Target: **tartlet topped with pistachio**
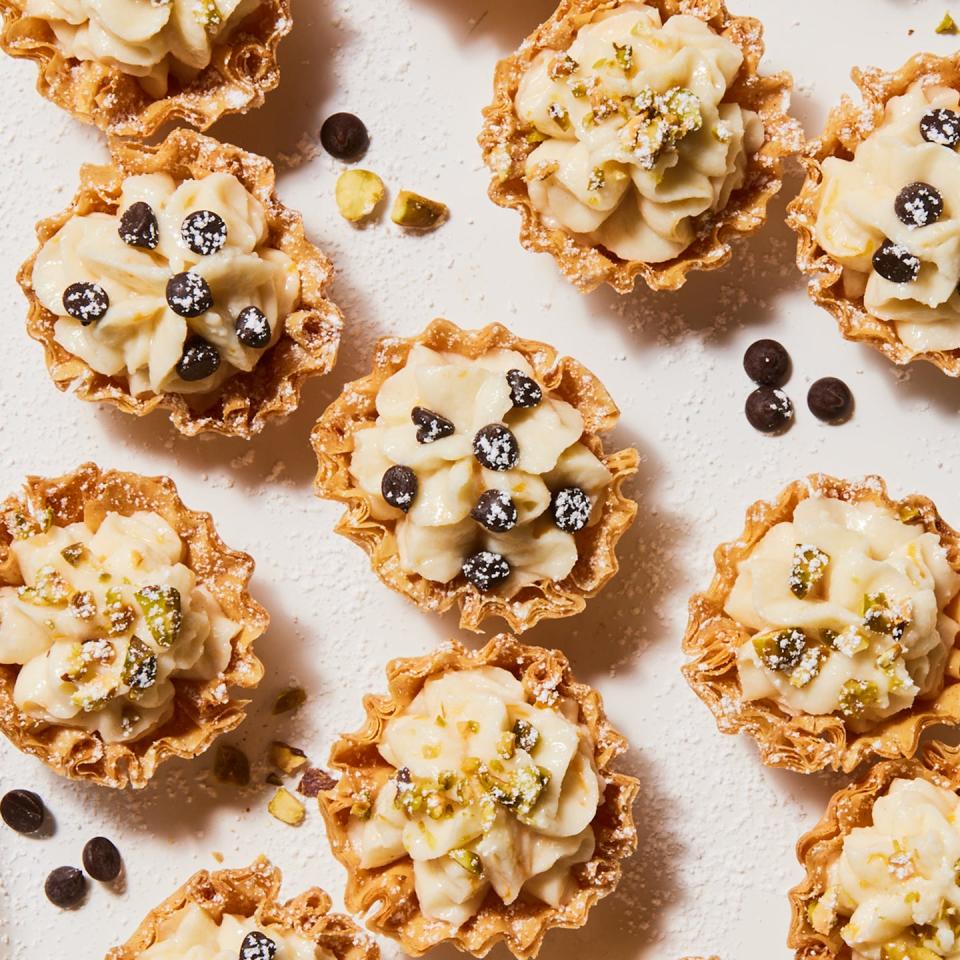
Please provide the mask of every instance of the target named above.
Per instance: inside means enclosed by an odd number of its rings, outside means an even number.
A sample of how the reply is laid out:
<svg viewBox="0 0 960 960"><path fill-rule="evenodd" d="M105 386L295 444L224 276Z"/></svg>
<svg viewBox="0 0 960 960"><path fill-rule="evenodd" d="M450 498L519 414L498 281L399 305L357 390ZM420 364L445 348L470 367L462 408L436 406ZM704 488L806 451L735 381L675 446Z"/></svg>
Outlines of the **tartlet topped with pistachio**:
<svg viewBox="0 0 960 960"><path fill-rule="evenodd" d="M695 658L683 668L690 684L713 711L722 732L745 730L757 739L764 762L806 772L828 766L849 771L867 756L912 757L923 728L933 723L960 723L960 659L955 648L960 614L960 536L940 518L933 504L920 496L891 501L881 480L873 476L857 484L819 475L791 484L775 502L758 502L748 512L746 530L738 540L715 551L717 573L709 590L692 598L684 650Z"/></svg>
<svg viewBox="0 0 960 960"><path fill-rule="evenodd" d="M631 290L638 275L653 289L677 289L691 270L719 267L731 257L730 240L757 230L764 221L767 202L779 190L783 158L799 149L799 128L785 113L791 81L786 74L763 77L757 73L763 50L761 25L755 20L731 16L720 0L694 5L671 0L564 0L548 20L496 69L493 98L479 142L494 176L489 195L497 204L516 208L522 216L521 243L529 249L553 254L567 278L585 292L607 281L620 293Z"/></svg>
<svg viewBox="0 0 960 960"><path fill-rule="evenodd" d="M61 775L117 787L144 787L161 761L169 756L194 757L243 720L245 701L236 699L231 687L254 687L263 674L251 646L267 627L268 615L246 592L254 564L249 556L228 549L216 534L209 515L187 510L170 480L109 471L88 464L59 479L28 478L22 498L10 497L0 507L0 727L19 749L36 756Z"/></svg>
<svg viewBox="0 0 960 960"><path fill-rule="evenodd" d="M486 616L501 616L518 633L542 618L574 614L617 572L616 544L635 516L636 504L621 494L621 482L636 470L637 454L633 448L606 454L598 434L614 426L620 412L598 380L575 360L560 357L546 344L520 339L498 324L470 332L438 319L416 338L386 338L377 345L372 375L348 385L317 422L312 437L319 464L317 495L345 502L349 508L336 529L366 549L379 578L427 610L442 611L459 601L462 625L474 630Z"/></svg>

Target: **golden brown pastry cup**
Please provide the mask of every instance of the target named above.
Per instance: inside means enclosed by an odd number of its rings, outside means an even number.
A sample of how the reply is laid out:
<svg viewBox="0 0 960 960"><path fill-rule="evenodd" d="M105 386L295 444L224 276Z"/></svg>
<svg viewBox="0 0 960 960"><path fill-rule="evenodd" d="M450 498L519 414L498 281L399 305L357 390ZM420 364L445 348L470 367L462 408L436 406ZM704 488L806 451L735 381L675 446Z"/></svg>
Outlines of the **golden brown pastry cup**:
<svg viewBox="0 0 960 960"><path fill-rule="evenodd" d="M866 501L890 508L906 522L916 523L939 537L952 567L960 573L960 534L943 520L931 500L915 494L896 501L889 498L883 479L873 475L855 483L817 473L788 485L774 501L759 501L748 509L743 533L736 540L719 546L714 553L716 573L708 590L691 597L683 651L693 658L682 668L688 683L713 712L722 733L744 732L756 740L763 763L804 773L830 768L848 773L869 757L898 758L911 757L916 751L922 731L933 724L960 724L960 652L955 647L949 658L942 687L934 698L916 701L912 707L859 731L850 730L841 715L818 716L788 713L771 700L744 700L736 660L738 648L752 636L749 630L725 613L724 608L737 577L738 564L746 558L774 525L790 520L798 503L815 495L854 503Z"/></svg>
<svg viewBox="0 0 960 960"><path fill-rule="evenodd" d="M368 915L368 928L399 941L404 952L417 957L440 943L449 943L467 953L483 958L500 941L520 960L536 956L548 929L583 927L595 902L615 891L621 876L621 860L634 853L638 841L631 808L639 788L639 780L611 769L614 760L628 748L625 738L608 723L599 692L575 680L566 657L561 652L522 644L514 637L503 633L490 640L482 649L471 653L456 641L428 656L393 660L387 667L388 695L364 697L367 721L359 731L341 737L331 749L330 764L342 777L337 785L317 797L334 854L349 872L344 900L351 913ZM393 770L377 752L386 722L406 708L428 680L452 671L474 669L485 666L499 667L512 673L528 691L553 691L580 704L579 721L588 727L595 743L595 763L607 786L593 823L598 847L591 861L575 868L579 888L571 900L560 908L522 898L507 907L491 890L477 914L459 928L423 916L415 893L412 861L407 857L376 869L362 869L347 836L351 806L358 791L379 789Z"/></svg>
<svg viewBox="0 0 960 960"><path fill-rule="evenodd" d="M954 792L960 789L960 749L932 741L924 744L917 759L882 760L864 772L859 779L838 791L830 800L826 811L818 824L797 842L797 858L806 872L805 879L790 891L791 917L788 946L796 951L796 960L851 960L852 952L839 936L839 926L827 935L814 930L807 910L828 890L828 866L841 852L845 838L853 829L872 825L874 803L886 793L894 779L921 779Z"/></svg>
<svg viewBox="0 0 960 960"><path fill-rule="evenodd" d="M38 517L50 510L53 524L61 526L87 519L97 524L109 511L129 515L136 511L153 511L163 517L179 535L185 546L184 563L195 572L198 582L208 588L227 616L242 627L232 642L232 656L224 673L206 681L173 679L176 692L172 717L159 727L129 743L105 743L98 733L34 719L20 712L12 695L20 666L0 664L0 730L22 751L37 758L61 776L117 788L144 788L161 762L171 757L193 758L207 750L218 736L235 728L243 721L248 700L236 699L230 687L254 688L263 677L263 666L252 650L254 641L264 633L270 620L266 610L251 598L247 587L255 565L250 555L228 548L218 536L209 513L190 511L179 498L174 482L165 477L151 478L132 473L102 469L90 462L65 475L55 478L27 477L22 496L9 496L0 507L0 586L22 584L11 549L11 516Z"/></svg>
<svg viewBox="0 0 960 960"><path fill-rule="evenodd" d="M112 144L111 164L82 166L79 189L68 209L37 224L38 248L19 270L18 279L29 302L27 332L43 345L48 372L58 389L72 391L81 399L108 403L127 413L143 416L157 409L167 410L176 429L189 437L204 432L247 438L260 431L266 423L286 417L299 406L302 385L308 378L329 372L335 364L343 322L342 314L326 295L334 270L326 256L307 240L300 215L284 206L275 196L275 171L269 160L189 130L173 130L162 143L156 146L116 141ZM124 178L131 176L164 171L180 181L219 172L233 174L265 207L269 231L268 243L286 253L298 266L302 286L297 309L285 318L283 334L250 372L239 372L224 382L211 398L169 392L132 396L126 376L110 377L97 372L54 340L54 327L57 317L41 304L32 284L33 267L41 248L71 217L95 212L116 213Z"/></svg>
<svg viewBox="0 0 960 960"><path fill-rule="evenodd" d="M379 960L379 949L347 915L330 913L331 899L322 889L313 888L286 902L280 902L281 872L262 856L247 868L212 872L202 870L193 875L183 886L147 915L127 942L109 952L105 960L135 960L157 941L163 922L189 904L196 904L219 923L225 914L255 919L260 926L278 926L285 935L297 935L331 953L336 960Z"/></svg>
<svg viewBox="0 0 960 960"><path fill-rule="evenodd" d="M861 93L862 105L845 96L830 113L821 137L809 144L801 158L806 174L801 193L789 203L787 223L798 235L797 260L799 269L809 277L807 288L812 300L832 314L844 339L864 343L878 350L895 363L901 365L917 360L927 360L952 377L960 376L960 350L915 352L902 343L894 322L873 317L864 306L863 298L850 299L843 290L843 265L820 246L815 234L824 161L831 156L851 160L858 146L883 122L887 101L905 93L914 82L922 80L960 90L960 57L940 57L920 53L892 74L875 68L853 69L852 78Z"/></svg>
<svg viewBox="0 0 960 960"><path fill-rule="evenodd" d="M340 397L329 406L314 427L311 440L319 463L315 486L316 495L345 503L348 509L334 529L366 550L376 573L386 585L399 592L428 612L443 612L458 601L461 611L460 627L476 631L485 618L499 615L515 633L521 633L543 619L578 614L618 570L616 544L635 518L638 505L620 492L624 480L636 472L640 458L632 447L606 455L598 434L613 428L620 412L599 380L575 360L559 356L550 345L517 337L497 323L475 331L462 330L449 321L436 319L416 338L383 338L376 346L371 375L346 385ZM368 494L358 487L349 470L356 432L373 425L377 419L376 396L383 382L403 367L415 344L476 359L491 349L515 350L529 362L543 388L574 406L583 415L585 430L581 440L605 465L613 477L604 495L601 521L577 533L578 561L569 575L561 581L539 581L510 598L478 591L461 575L445 585L400 569L393 521L379 521L370 515Z"/></svg>
<svg viewBox="0 0 960 960"><path fill-rule="evenodd" d="M520 243L528 250L551 254L568 280L585 293L607 282L620 294L631 291L638 276L653 290L676 290L684 284L690 271L715 269L727 263L733 254L730 242L756 232L765 222L767 204L781 188L783 160L801 150L802 136L797 122L786 114L793 79L786 73L760 76L758 69L764 50L762 23L753 18L732 16L722 0L703 0L694 5L682 0L647 0L647 5L658 9L664 21L678 12L698 17L742 50L744 63L726 98L756 112L764 123L765 139L761 149L749 160L746 183L732 194L724 210L701 216L695 241L677 257L661 263L622 260L607 249L592 244L562 228L548 226L531 201L524 176L526 159L537 145L526 138L531 131L516 115L515 99L523 74L542 50L568 50L579 28L597 12L617 7L624 0L561 0L554 14L520 45L516 53L499 62L494 76L494 101L484 110L485 122L479 140L486 163L494 175L488 194L497 205L515 208L521 215Z"/></svg>
<svg viewBox="0 0 960 960"><path fill-rule="evenodd" d="M36 61L38 68L37 91L81 121L93 124L113 136L146 139L175 120L204 130L224 115L246 112L262 105L265 95L279 84L277 49L280 41L292 26L289 0L265 0L245 18L224 42L213 47L211 63L187 84L181 85L171 74L168 95L157 100L145 92L137 78L108 63L65 57L48 21L26 15L22 0L0 0L0 15L3 19L0 46L10 56Z"/></svg>

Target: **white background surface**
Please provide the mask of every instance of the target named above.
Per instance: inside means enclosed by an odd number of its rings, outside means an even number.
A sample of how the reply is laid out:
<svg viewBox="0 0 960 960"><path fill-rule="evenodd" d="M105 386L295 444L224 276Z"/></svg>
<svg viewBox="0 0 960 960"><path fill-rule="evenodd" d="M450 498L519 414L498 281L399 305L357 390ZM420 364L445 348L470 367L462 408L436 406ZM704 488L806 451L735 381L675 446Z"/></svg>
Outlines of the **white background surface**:
<svg viewBox="0 0 960 960"><path fill-rule="evenodd" d="M336 299L348 317L340 363L330 378L310 385L298 415L252 442L180 438L160 414L140 421L59 394L46 377L40 348L23 332L24 302L13 276L33 247L33 223L69 202L80 162L105 159L105 142L34 93L34 64L0 59L0 321L3 331L0 382L0 491L14 490L26 472L60 474L83 460L174 477L188 506L211 510L225 540L257 557L255 593L271 612L274 624L257 649L269 669L246 724L231 737L255 759L254 782L263 784L265 743L277 736L303 748L321 765L333 736L360 723L360 694L382 688L383 666L393 656L423 653L457 631L455 618L430 618L378 583L360 550L330 532L341 508L313 498L309 427L344 382L366 372L372 340L387 333L413 335L438 314L470 327L500 320L524 336L546 339L598 372L624 411L616 440L638 445L644 465L632 489L641 504L640 520L622 544L622 574L576 619L540 625L527 639L567 650L580 677L601 687L613 719L633 742L625 765L643 781L636 813L642 842L617 894L595 909L586 930L549 935L542 956L551 960L671 960L689 954L718 954L725 960L786 960L787 889L800 878L792 847L815 821L841 778L800 776L761 767L751 741L723 736L679 673L686 598L708 581L714 544L738 534L745 506L805 472L883 473L897 496L917 489L935 498L947 520L960 524L956 442L960 387L926 366L899 373L876 353L841 340L830 317L809 304L793 259L794 239L782 224L784 200L773 205L770 224L721 272L697 275L680 294L580 295L563 281L549 258L520 250L517 214L492 206L475 142L495 63L551 12L550 0L294 0L295 31L282 45L282 83L259 112L220 123L214 133L280 162L280 197L303 212L309 232L337 263ZM57 819L50 839L26 839L0 827L0 958L98 958L133 931L143 914L220 851L232 867L266 852L284 869L288 895L317 883L340 901L344 873L329 855L319 812L312 808L298 831L266 815L271 787L222 788L211 777L212 756L167 764L146 791L121 793L60 780L4 742L0 744L0 792L20 786L40 791ZM919 49L948 53L958 42L933 32L948 3L899 0L734 0L734 9L766 20L769 69L788 69L796 76L795 111L812 135L842 91L854 62L893 68ZM337 108L363 116L374 140L363 165L382 174L392 192L407 187L448 202L453 219L433 235L409 238L387 221L357 231L338 217L332 196L339 165L315 150L320 122ZM740 366L743 349L759 336L776 336L792 353L795 370L787 388L799 410L789 434L774 440L753 432L741 413L750 386ZM94 888L84 909L61 914L42 897L43 878L53 866L78 863L84 841L99 832L114 838L126 858L126 891ZM843 427L824 427L804 409L807 385L824 374L844 377L858 398L855 419ZM272 718L272 697L294 679L309 690L310 702L296 717ZM787 199L799 188L794 174L783 191Z"/></svg>

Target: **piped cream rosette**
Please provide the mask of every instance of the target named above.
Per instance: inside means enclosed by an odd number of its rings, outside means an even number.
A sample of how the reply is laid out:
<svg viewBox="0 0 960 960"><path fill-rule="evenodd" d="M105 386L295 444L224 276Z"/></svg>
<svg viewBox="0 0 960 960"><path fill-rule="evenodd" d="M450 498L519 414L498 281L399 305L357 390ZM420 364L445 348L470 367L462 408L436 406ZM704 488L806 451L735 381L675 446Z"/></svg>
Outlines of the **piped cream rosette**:
<svg viewBox="0 0 960 960"><path fill-rule="evenodd" d="M441 942L449 941L480 957L501 939L518 958L536 955L545 932L553 926L581 927L593 902L616 887L620 859L634 850L636 839L629 808L638 785L634 779L609 771L608 764L626 745L605 721L598 694L572 680L566 660L558 652L523 646L504 634L473 655L454 644L430 657L396 661L389 666L390 697L367 699L368 726L334 745L330 764L343 775L337 786L319 797L335 854L348 869L347 905L355 913L377 908L368 925L397 939L414 956Z"/></svg>
<svg viewBox="0 0 960 960"><path fill-rule="evenodd" d="M689 682L713 711L723 733L745 729L757 738L764 762L809 771L828 765L850 771L866 756L912 756L922 728L932 722L960 722L956 646L960 566L957 535L922 497L891 501L878 477L856 484L817 475L789 486L774 503L760 502L749 510L744 535L716 551L717 573L709 592L694 596L684 647L695 658L683 668Z"/></svg>

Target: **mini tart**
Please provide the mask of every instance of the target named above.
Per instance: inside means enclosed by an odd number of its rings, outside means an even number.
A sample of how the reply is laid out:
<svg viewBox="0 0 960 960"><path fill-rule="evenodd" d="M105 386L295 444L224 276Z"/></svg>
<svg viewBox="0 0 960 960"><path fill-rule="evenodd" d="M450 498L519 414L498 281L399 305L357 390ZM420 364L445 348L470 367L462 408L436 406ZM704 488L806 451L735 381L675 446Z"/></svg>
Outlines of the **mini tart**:
<svg viewBox="0 0 960 960"><path fill-rule="evenodd" d="M886 73L876 68L854 69L851 75L864 101L859 105L846 96L829 114L824 131L818 139L810 143L800 159L807 173L801 192L789 205L787 222L798 235L797 264L809 278L808 291L811 299L833 315L845 340L865 343L878 350L894 363L902 365L917 360L927 360L952 377L960 376L960 349L920 351L911 350L899 336L895 322L875 317L865 308L863 297L850 298L843 289L844 266L819 244L816 234L820 187L824 179L823 162L832 156L851 161L857 149L884 121L886 106L891 99L906 94L913 84L938 85L960 90L960 64L956 58L919 54L894 73Z"/></svg>
<svg viewBox="0 0 960 960"><path fill-rule="evenodd" d="M343 322L342 314L326 295L334 270L327 257L307 240L300 215L286 208L274 195L275 176L272 164L266 159L186 129L176 129L158 146L113 141L111 165L83 165L79 188L69 208L37 224L38 249L22 266L17 277L29 303L27 332L43 345L48 372L58 389L71 391L82 399L112 404L126 413L143 416L157 409L167 410L176 429L190 437L202 432L249 438L270 421L284 418L297 408L303 383L310 377L328 373L335 364ZM262 205L267 214L268 244L284 253L297 265L301 289L295 310L285 317L283 332L250 372L237 372L199 404L190 395L167 392L132 395L125 378L102 375L55 340L56 316L41 303L33 282L34 266L44 245L73 217L96 213L118 214L122 184L127 177L164 172L178 182L220 172L234 176Z"/></svg>
<svg viewBox="0 0 960 960"><path fill-rule="evenodd" d="M948 654L942 686L933 698L915 700L912 705L857 732L851 729L840 714L811 715L802 713L789 714L770 699L747 700L743 695L737 653L752 633L724 611L738 576L738 564L747 558L773 527L791 519L798 504L814 496L856 504L862 502L888 508L904 523L914 524L937 536L952 571L960 572L960 535L943 520L931 500L916 494L892 501L881 478L872 475L856 483L817 474L788 485L775 501L759 501L747 510L745 528L737 540L720 545L714 553L716 572L708 590L691 597L683 650L693 659L682 668L688 683L713 713L721 733L745 732L756 740L763 763L805 773L830 768L848 773L869 757L897 758L914 756L923 729L934 724L960 724L960 655L955 647Z"/></svg>
<svg viewBox="0 0 960 960"><path fill-rule="evenodd" d="M289 0L262 0L223 42L213 44L211 63L184 85L173 79L166 95L158 99L150 96L136 78L112 63L78 59L64 53L48 21L26 13L24 0L0 0L0 13L3 19L0 46L10 56L34 60L38 66L37 88L40 94L84 122L93 124L113 136L147 139L170 122L181 122L204 130L224 115L246 112L262 105L266 94L279 84L278 43L292 28Z"/></svg>
<svg viewBox="0 0 960 960"><path fill-rule="evenodd" d="M479 632L479 624L489 616L500 616L518 634L544 618L571 616L583 610L587 599L594 596L617 571L616 544L636 516L637 504L620 493L623 481L638 470L638 453L631 448L605 455L598 433L612 429L620 413L599 380L571 357L561 357L547 344L518 338L497 323L475 331L462 330L449 321L437 319L417 338L382 338L375 350L371 375L346 385L340 397L329 406L313 429L312 442L319 464L315 487L318 496L343 502L348 508L335 530L364 548L376 573L384 583L428 611L442 613L458 601L461 611L460 627ZM584 432L580 440L605 466L612 476L601 501L601 520L576 533L578 558L571 572L561 581L542 580L525 587L508 599L493 592L481 593L461 575L444 584L401 569L393 519L380 521L371 516L370 497L351 476L350 467L357 433L377 421L376 399L383 382L403 368L416 344L474 359L494 349L515 350L529 363L543 389L571 404L583 416Z"/></svg>
<svg viewBox="0 0 960 960"><path fill-rule="evenodd" d="M612 762L627 749L627 740L608 723L599 693L573 679L567 659L561 652L523 645L511 635L501 634L490 640L482 649L471 653L455 641L430 656L393 660L387 668L389 694L364 698L367 720L359 731L342 737L331 749L330 765L341 774L338 785L320 794L318 800L334 855L349 872L344 902L354 914L372 914L366 923L371 930L398 940L406 953L416 957L445 941L474 956L483 957L500 941L520 960L537 955L547 930L558 928L577 929L586 924L591 906L614 891L621 877L621 861L636 851L637 834L631 811L640 781L611 769ZM393 770L377 751L388 720L402 712L430 679L455 671L498 666L519 680L535 702L538 696L548 703L557 693L579 704L579 722L587 727L595 745L595 765L606 786L592 824L597 844L592 859L576 868L577 890L559 909L533 900L517 899L508 907L491 889L476 914L459 927L423 915L414 888L413 862L408 855L376 869L363 869L347 834L356 796L368 796L382 785Z"/></svg>
<svg viewBox="0 0 960 960"><path fill-rule="evenodd" d="M255 919L259 925L280 928L284 933L301 937L330 953L338 960L378 960L380 955L377 947L347 915L330 913L331 899L322 889L313 888L286 902L280 902L281 871L262 856L247 868L212 872L204 870L197 872L178 890L148 914L125 944L111 950L105 960L137 960L143 952L156 943L164 922L188 905L196 905L217 922L226 914Z"/></svg>
<svg viewBox="0 0 960 960"><path fill-rule="evenodd" d="M883 760L866 770L858 779L833 795L820 822L797 842L797 859L806 871L806 878L790 891L791 917L788 946L796 951L796 960L851 960L852 950L841 938L838 923L827 935L814 929L811 912L829 887L828 867L841 853L845 839L853 829L872 826L874 803L884 795L894 780L922 780L951 792L960 791L960 752L954 747L932 741L924 744L917 759ZM936 954L915 957L911 954L904 954L903 960L935 960Z"/></svg>
<svg viewBox="0 0 960 960"><path fill-rule="evenodd" d="M182 502L172 481L167 477L150 478L131 473L102 470L90 462L59 478L27 477L22 497L9 496L0 507L0 585L18 585L21 581L10 573L17 570L10 549L17 521L39 529L46 523L61 526L112 513L127 515L143 510L157 512L178 533L186 549L184 561L219 603L223 612L242 627L233 639L231 656L226 671L205 682L177 679L173 714L166 723L139 739L124 743L106 743L97 733L29 718L16 707L13 693L20 666L0 664L0 729L20 750L39 759L61 776L117 788L144 788L161 762L171 757L193 758L207 750L218 736L237 727L245 717L247 701L232 697L229 687L255 688L263 676L263 665L253 652L253 642L265 632L269 622L268 612L251 598L247 588L255 563L249 555L229 549L217 535L210 514L189 510Z"/></svg>
<svg viewBox="0 0 960 960"><path fill-rule="evenodd" d="M727 263L732 256L731 241L758 231L766 219L767 202L780 191L783 160L801 150L800 126L786 113L792 81L790 74L759 75L759 64L764 51L761 23L757 19L732 16L722 0L708 0L694 5L677 0L648 0L647 5L658 10L663 21L680 12L700 19L743 51L743 63L726 97L760 116L765 134L762 146L749 157L744 185L734 191L724 209L698 217L695 240L675 258L659 263L621 259L602 246L594 245L565 229L548 225L531 200L524 175L527 158L539 144L529 138L533 129L518 118L514 102L523 76L538 55L545 50L566 51L582 26L598 13L619 7L624 0L562 0L553 15L525 40L513 55L499 62L494 75L494 101L484 110L485 124L479 138L485 161L494 175L488 194L499 206L515 208L521 215L520 243L527 249L552 254L566 278L585 293L606 282L621 294L632 290L638 276L653 290L676 290L684 284L690 271L716 269Z"/></svg>

